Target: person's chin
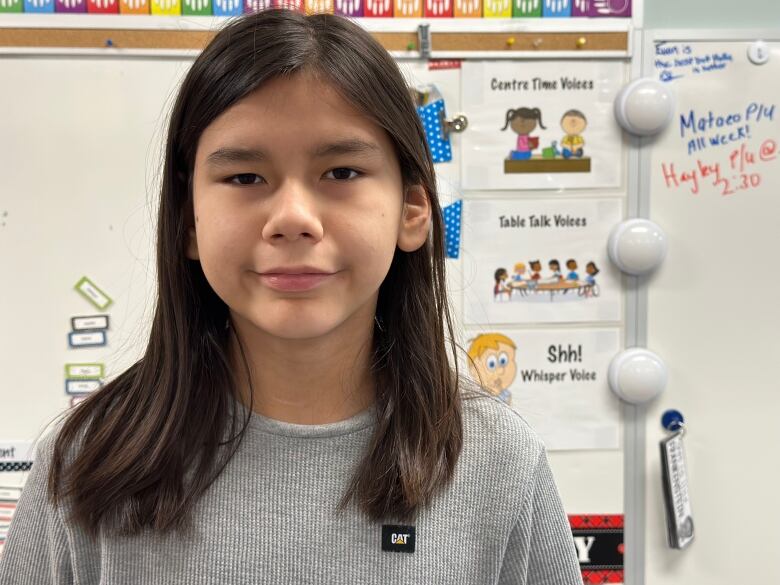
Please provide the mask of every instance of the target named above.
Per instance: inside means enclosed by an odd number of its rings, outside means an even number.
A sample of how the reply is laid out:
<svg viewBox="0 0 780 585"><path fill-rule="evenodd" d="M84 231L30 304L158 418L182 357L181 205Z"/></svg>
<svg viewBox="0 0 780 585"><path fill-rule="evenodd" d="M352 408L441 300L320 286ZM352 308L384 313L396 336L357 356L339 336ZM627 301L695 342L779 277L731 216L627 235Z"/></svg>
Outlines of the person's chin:
<svg viewBox="0 0 780 585"><path fill-rule="evenodd" d="M328 327L310 323L303 324L295 323L275 323L261 327L265 334L279 339L294 340L301 340L312 339L324 336L331 330Z"/></svg>
<svg viewBox="0 0 780 585"><path fill-rule="evenodd" d="M324 315L320 314L315 317L299 313L287 315L274 315L272 320L264 320L256 325L267 334L280 339L299 340L322 338L336 330L340 324L339 319L329 319Z"/></svg>

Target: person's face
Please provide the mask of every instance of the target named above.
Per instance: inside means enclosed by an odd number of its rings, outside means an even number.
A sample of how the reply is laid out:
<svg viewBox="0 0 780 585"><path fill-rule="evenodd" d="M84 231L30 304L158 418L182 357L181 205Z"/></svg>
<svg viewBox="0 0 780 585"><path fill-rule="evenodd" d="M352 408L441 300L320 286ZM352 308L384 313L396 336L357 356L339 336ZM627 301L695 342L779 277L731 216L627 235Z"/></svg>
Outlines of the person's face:
<svg viewBox="0 0 780 585"><path fill-rule="evenodd" d="M586 122L582 117L569 115L564 117L561 123L563 129L566 133L571 134L579 134L583 132L586 126Z"/></svg>
<svg viewBox="0 0 780 585"><path fill-rule="evenodd" d="M515 349L508 345L503 343L498 343L498 350L488 349L481 356L475 360L478 377L477 380L487 389L492 393L496 395L505 389L511 386L516 376Z"/></svg>
<svg viewBox="0 0 780 585"><path fill-rule="evenodd" d="M588 264L586 268L586 272L589 274L594 274L595 272L595 268L593 265L589 264Z"/></svg>
<svg viewBox="0 0 780 585"><path fill-rule="evenodd" d="M531 263L531 270L537 272L541 270L541 264L536 262L535 263Z"/></svg>
<svg viewBox="0 0 780 585"><path fill-rule="evenodd" d="M387 274L396 248L412 252L425 243L430 223L430 205L422 186L409 187L405 204L399 165L388 135L340 97L333 89L302 73L287 78L272 79L222 113L203 132L196 150L193 183L194 227L190 227L187 257L200 261L205 275L217 295L229 306L233 320L258 332L280 338L297 339L320 337L348 322L370 323L374 316L379 286Z"/></svg>
<svg viewBox="0 0 780 585"><path fill-rule="evenodd" d="M573 261L569 261L568 263L567 261L567 268L571 270L573 270L577 268L577 263Z"/></svg>
<svg viewBox="0 0 780 585"><path fill-rule="evenodd" d="M525 118L517 117L512 120L510 124L512 129L518 134L528 134L533 131L536 127L536 120L531 118Z"/></svg>

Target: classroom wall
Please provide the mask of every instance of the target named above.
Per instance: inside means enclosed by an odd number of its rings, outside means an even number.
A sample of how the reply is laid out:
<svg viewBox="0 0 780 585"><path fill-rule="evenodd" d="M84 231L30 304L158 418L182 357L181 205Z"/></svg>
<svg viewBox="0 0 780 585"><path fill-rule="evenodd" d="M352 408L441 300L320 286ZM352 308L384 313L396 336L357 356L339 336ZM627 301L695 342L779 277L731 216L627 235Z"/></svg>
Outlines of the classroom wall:
<svg viewBox="0 0 780 585"><path fill-rule="evenodd" d="M750 0L738 2L730 0L652 0L644 0L644 29L661 28L726 28L749 27L764 27L772 23L780 23L780 3L775 0Z"/></svg>

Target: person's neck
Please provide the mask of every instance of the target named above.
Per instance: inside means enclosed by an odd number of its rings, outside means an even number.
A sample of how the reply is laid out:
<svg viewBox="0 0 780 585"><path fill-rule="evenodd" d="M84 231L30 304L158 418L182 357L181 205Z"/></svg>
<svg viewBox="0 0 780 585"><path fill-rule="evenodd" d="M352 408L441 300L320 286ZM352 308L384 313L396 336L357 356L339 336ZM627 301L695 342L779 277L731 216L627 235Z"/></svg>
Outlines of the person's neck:
<svg viewBox="0 0 780 585"><path fill-rule="evenodd" d="M250 388L244 363L235 338L235 332L240 335L251 374L251 384L253 399L252 410L272 419L299 424L325 424L347 419L369 407L375 400L373 378L371 373L373 318L370 323L346 323L325 336L314 339L284 339L268 335L244 320L232 318L234 329L231 336L231 357L242 402L249 408Z"/></svg>

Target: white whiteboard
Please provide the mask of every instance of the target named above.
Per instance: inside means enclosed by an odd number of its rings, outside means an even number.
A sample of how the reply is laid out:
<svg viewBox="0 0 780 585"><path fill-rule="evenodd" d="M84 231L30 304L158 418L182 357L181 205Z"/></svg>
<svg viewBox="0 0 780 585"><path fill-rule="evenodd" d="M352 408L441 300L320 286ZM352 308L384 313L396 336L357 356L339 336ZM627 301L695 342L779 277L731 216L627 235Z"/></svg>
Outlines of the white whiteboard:
<svg viewBox="0 0 780 585"><path fill-rule="evenodd" d="M33 440L51 418L70 404L65 391L65 363L104 362L106 379L112 378L136 360L144 349L138 342L147 337L155 283L154 252L152 246L156 210L158 173L162 158L162 128L169 109L172 92L191 60L183 59L103 57L7 56L0 57L0 77L6 90L0 92L0 245L0 268L5 284L0 295L0 317L8 329L0 338L0 367L4 373L0 388L2 440ZM71 317L109 313L110 321L106 346L74 349L67 343ZM87 276L114 300L105 312L98 311L73 289L80 277Z"/></svg>
<svg viewBox="0 0 780 585"><path fill-rule="evenodd" d="M753 65L746 56L750 43L764 34L701 32L698 39L681 31L659 32L646 43L645 74L666 79L678 102L672 126L646 147L646 188L650 215L669 235L669 255L657 274L647 282L647 346L665 360L670 370L667 392L648 408L646 422L646 501L647 505L646 578L647 585L763 583L780 583L780 567L775 561L780 539L777 528L780 521L776 500L780 482L778 406L778 379L774 368L780 356L780 304L776 299L780 278L776 265L780 242L780 157L776 153L780 138L780 42L769 42L770 58L765 65ZM668 434L660 426L661 413L672 407L685 414L688 431L685 438L696 539L686 551L672 551L667 548L662 500L658 441Z"/></svg>

